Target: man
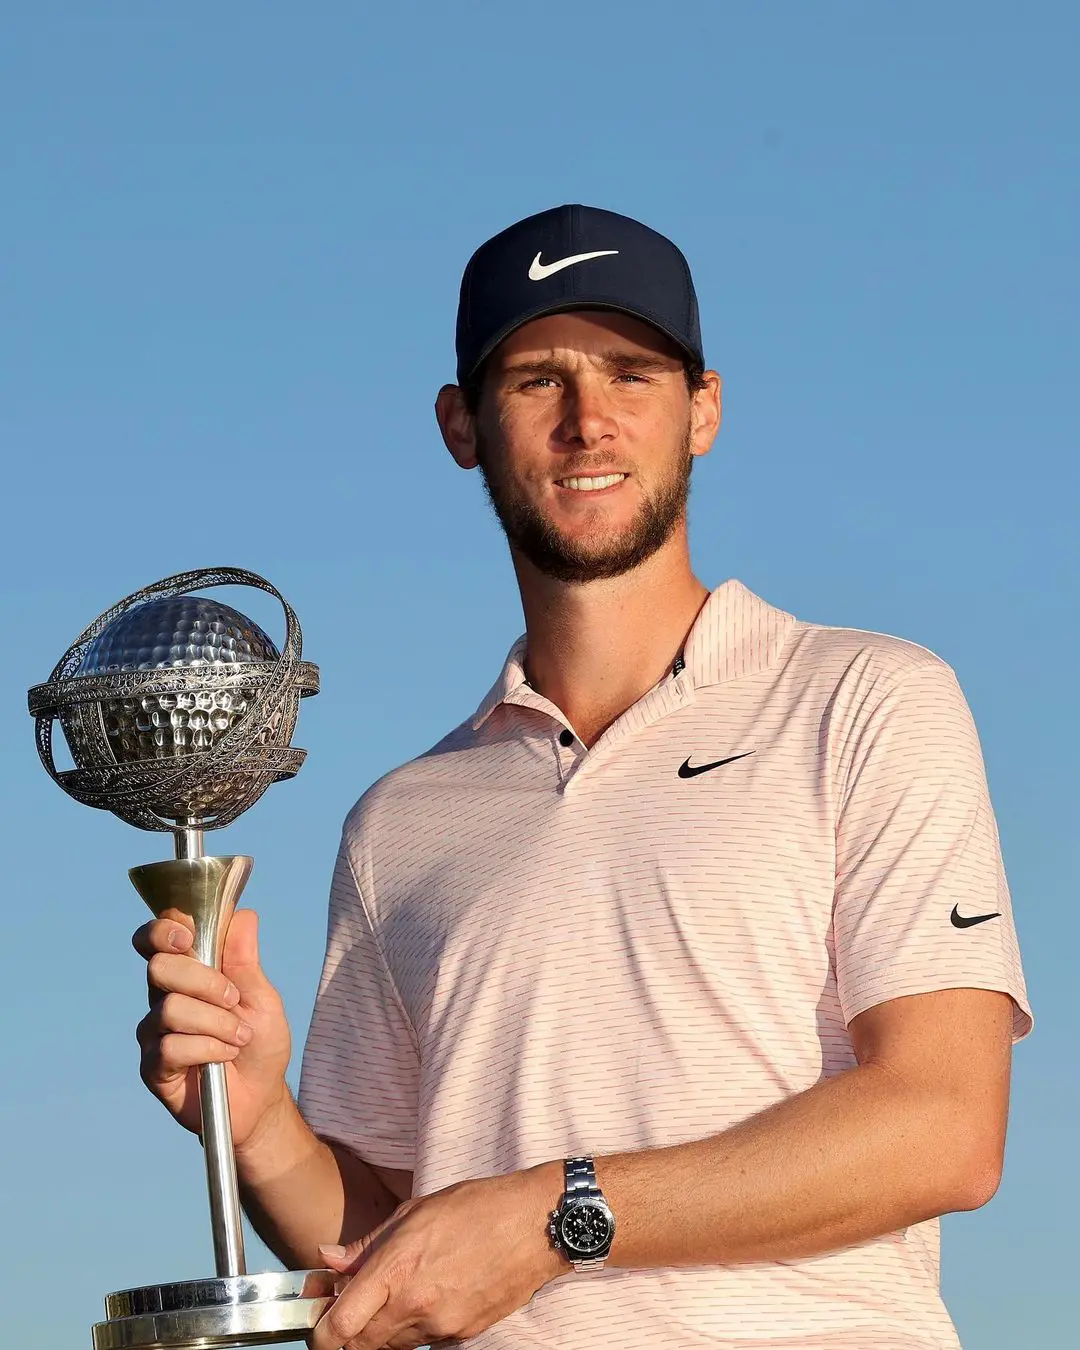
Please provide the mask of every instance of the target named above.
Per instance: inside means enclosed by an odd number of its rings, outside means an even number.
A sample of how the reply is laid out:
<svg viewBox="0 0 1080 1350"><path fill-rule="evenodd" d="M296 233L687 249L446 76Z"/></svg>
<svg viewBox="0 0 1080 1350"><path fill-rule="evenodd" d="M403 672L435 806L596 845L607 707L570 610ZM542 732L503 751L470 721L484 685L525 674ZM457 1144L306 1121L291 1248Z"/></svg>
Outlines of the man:
<svg viewBox="0 0 1080 1350"><path fill-rule="evenodd" d="M886 636L804 624L730 581L710 593L691 571L685 515L692 461L709 450L721 420L720 378L704 366L691 273L676 246L634 220L574 205L521 221L479 248L464 274L458 322L458 384L441 389L435 410L448 449L462 468L479 467L511 548L528 630L476 714L425 755L374 785L348 817L332 888L327 956L304 1061L300 1113L284 1083L290 1040L279 999L258 965L254 914L236 915L221 976L189 960L190 936L179 922L154 921L135 936L150 965L152 1012L140 1026L144 1079L189 1130L199 1128L194 1064L227 1061L240 1182L253 1223L288 1265L329 1265L352 1277L311 1338L315 1350L399 1348L474 1337L487 1350L785 1345L793 1350L937 1350L957 1343L938 1293L937 1215L985 1204L999 1184L1012 1042L1031 1024L976 732L951 670L927 650Z"/></svg>

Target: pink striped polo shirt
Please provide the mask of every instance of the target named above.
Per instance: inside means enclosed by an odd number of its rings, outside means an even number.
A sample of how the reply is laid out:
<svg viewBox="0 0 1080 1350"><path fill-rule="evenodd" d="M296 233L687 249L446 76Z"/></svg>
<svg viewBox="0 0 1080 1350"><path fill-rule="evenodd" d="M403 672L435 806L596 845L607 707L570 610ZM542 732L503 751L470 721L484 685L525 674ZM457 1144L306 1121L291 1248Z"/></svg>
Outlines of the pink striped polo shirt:
<svg viewBox="0 0 1080 1350"><path fill-rule="evenodd" d="M414 1194L563 1157L658 1148L715 1134L855 1063L847 1023L881 1000L952 987L992 988L1012 995L1016 1037L1030 1029L1030 1015L977 733L951 669L926 649L891 637L800 622L730 580L712 593L687 640L684 665L643 696L587 750L560 711L525 682L522 639L477 713L432 749L374 784L348 816L332 885L326 958L303 1064L300 1105L313 1128L374 1164L414 1172ZM567 1273L474 1343L483 1350L785 1347L789 1350L940 1350L958 1343L938 1290L938 1223L930 1222L813 1259L717 1267ZM960 916L1001 915L964 929L950 922L955 905Z"/></svg>

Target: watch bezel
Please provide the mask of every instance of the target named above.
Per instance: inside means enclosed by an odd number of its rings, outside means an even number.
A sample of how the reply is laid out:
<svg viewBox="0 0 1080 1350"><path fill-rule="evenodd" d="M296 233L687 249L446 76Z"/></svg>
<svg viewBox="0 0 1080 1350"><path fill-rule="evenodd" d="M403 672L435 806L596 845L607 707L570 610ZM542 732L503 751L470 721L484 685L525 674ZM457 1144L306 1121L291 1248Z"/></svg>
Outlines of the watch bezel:
<svg viewBox="0 0 1080 1350"><path fill-rule="evenodd" d="M604 1258L610 1250L616 1230L615 1217L610 1207L602 1197L594 1195L573 1196L563 1202L555 1216L554 1231L555 1242L571 1259L586 1260ZM565 1231L565 1220L584 1206L595 1208L601 1212L607 1223L608 1230L606 1239L598 1246L590 1249L583 1249L573 1243L568 1237Z"/></svg>

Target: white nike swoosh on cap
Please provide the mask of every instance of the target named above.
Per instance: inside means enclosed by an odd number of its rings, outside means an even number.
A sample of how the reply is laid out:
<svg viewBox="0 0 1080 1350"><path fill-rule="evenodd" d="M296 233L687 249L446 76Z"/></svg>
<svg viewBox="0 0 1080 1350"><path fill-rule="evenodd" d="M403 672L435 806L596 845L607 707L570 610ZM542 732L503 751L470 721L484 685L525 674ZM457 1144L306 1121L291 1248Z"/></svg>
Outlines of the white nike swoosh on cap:
<svg viewBox="0 0 1080 1350"><path fill-rule="evenodd" d="M602 250L593 252L588 252L567 257L546 265L541 263L541 252L538 252L529 269L528 276L531 281L540 281L565 268L584 261L604 256L616 255L619 250Z"/></svg>

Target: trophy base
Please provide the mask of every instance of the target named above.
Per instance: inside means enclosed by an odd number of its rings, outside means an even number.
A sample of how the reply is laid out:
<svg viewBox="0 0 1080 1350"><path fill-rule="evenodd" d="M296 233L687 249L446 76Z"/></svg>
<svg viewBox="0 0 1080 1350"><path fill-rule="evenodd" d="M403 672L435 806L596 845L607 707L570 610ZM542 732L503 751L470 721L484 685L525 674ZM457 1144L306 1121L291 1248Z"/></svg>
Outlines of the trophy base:
<svg viewBox="0 0 1080 1350"><path fill-rule="evenodd" d="M211 1278L148 1286L107 1294L105 1301L106 1320L93 1326L93 1350L241 1350L245 1347L281 1344L304 1340L333 1299L336 1274L328 1269Z"/></svg>

